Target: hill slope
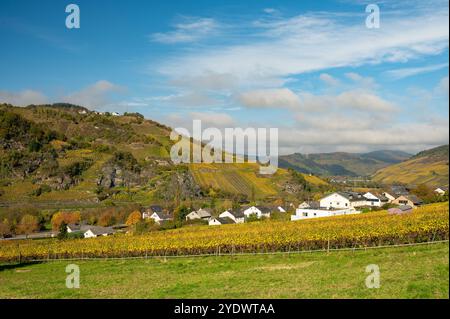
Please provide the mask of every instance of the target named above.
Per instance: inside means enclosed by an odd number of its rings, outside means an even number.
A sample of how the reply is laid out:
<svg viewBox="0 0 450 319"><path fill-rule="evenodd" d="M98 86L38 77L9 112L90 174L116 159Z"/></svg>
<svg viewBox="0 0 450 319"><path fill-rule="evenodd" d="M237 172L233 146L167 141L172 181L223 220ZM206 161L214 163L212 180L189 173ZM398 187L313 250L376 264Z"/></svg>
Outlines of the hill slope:
<svg viewBox="0 0 450 319"><path fill-rule="evenodd" d="M303 173L309 173L326 176L367 176L373 174L378 170L389 165L408 159L411 155L407 153L399 151L382 150L368 153L348 153L342 152L311 154L301 154L297 153L280 157L280 167L292 168Z"/></svg>
<svg viewBox="0 0 450 319"><path fill-rule="evenodd" d="M292 172L281 169L273 176L259 176L257 164L207 164L173 165L170 160L170 149L173 144L169 137L171 129L154 121L145 119L139 114L129 114L122 116L92 112L82 107L68 104L54 104L26 107L0 106L0 206L20 205L24 203L56 208L104 205L120 202L128 202L146 204L154 202L167 203L177 200L200 200L209 196L210 191L223 198L243 195L249 198L261 199L277 197L286 189L298 189L299 184ZM327 184L317 177L304 175L309 188Z"/></svg>
<svg viewBox="0 0 450 319"><path fill-rule="evenodd" d="M373 180L378 182L387 184L397 182L407 184L416 185L424 183L434 187L448 185L449 173L449 145L445 145L420 152L410 159L394 165L389 166L380 170L373 176Z"/></svg>

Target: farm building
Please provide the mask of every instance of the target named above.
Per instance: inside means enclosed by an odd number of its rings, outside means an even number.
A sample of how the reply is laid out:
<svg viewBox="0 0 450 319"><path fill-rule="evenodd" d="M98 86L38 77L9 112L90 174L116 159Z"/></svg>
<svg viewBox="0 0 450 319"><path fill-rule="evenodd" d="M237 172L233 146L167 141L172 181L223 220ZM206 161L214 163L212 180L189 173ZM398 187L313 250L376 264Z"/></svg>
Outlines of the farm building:
<svg viewBox="0 0 450 319"><path fill-rule="evenodd" d="M233 220L234 220L235 223L244 223L245 219L245 216L243 212L241 211L237 211L229 209L223 212L218 216L221 218L229 218Z"/></svg>
<svg viewBox="0 0 450 319"><path fill-rule="evenodd" d="M415 208L422 205L423 203L423 201L421 199L414 195L402 195L395 199L392 203L398 205L408 205L412 207L413 208Z"/></svg>
<svg viewBox="0 0 450 319"><path fill-rule="evenodd" d="M89 226L87 230L84 233L84 238L92 238L102 236L106 236L111 235L115 232L114 231L112 227L91 226Z"/></svg>
<svg viewBox="0 0 450 319"><path fill-rule="evenodd" d="M200 208L199 210L195 211L193 211L186 216L186 220L192 220L196 219L209 220L211 217L211 211L208 209Z"/></svg>
<svg viewBox="0 0 450 319"><path fill-rule="evenodd" d="M271 210L269 208L265 207L261 207L251 206L252 207L243 208L242 211L245 217L247 218L251 216L251 215L255 215L258 217L256 218L266 217L270 217Z"/></svg>
<svg viewBox="0 0 450 319"><path fill-rule="evenodd" d="M163 213L163 209L161 206L157 205L152 205L142 211L142 218L144 219L149 218L155 213Z"/></svg>
<svg viewBox="0 0 450 319"><path fill-rule="evenodd" d="M232 219L227 217L218 217L216 218L212 218L210 219L208 224L211 226L218 225L230 224L234 224L236 222Z"/></svg>
<svg viewBox="0 0 450 319"><path fill-rule="evenodd" d="M324 197L320 201L320 208L337 209L346 209L354 207L366 206L367 204L366 198L362 194L354 192L335 192Z"/></svg>

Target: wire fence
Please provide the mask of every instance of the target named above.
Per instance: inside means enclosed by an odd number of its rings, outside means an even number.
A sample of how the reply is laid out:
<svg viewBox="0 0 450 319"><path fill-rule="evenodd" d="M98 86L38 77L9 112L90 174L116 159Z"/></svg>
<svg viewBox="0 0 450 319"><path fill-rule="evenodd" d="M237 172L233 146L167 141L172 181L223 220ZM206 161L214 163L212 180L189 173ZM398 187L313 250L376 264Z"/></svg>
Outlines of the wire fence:
<svg viewBox="0 0 450 319"><path fill-rule="evenodd" d="M235 252L233 249L231 252L221 253L219 248L215 253L199 254L169 255L149 255L114 257L88 257L80 256L82 257L60 258L49 254L47 258L35 259L28 259L23 263L51 262L64 261L96 261L119 260L159 259L165 259L204 257L219 257L217 256L226 257L252 256L263 255L289 255L324 252L328 253L333 252L339 252L348 251L352 252L365 250L364 251L375 249L397 248L406 247L430 245L449 242L449 240L440 240L436 241L432 241L413 243L397 244L373 246L358 247L338 248L330 248L329 245L326 249L304 250L275 251L259 252ZM20 256L18 256L18 262L22 263Z"/></svg>

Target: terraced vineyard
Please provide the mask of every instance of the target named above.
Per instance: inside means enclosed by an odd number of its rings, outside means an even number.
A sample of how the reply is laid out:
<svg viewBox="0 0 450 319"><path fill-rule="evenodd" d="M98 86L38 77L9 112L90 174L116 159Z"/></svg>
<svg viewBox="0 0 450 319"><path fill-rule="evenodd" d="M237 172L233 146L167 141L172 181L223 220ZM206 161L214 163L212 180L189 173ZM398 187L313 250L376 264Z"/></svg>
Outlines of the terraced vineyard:
<svg viewBox="0 0 450 319"><path fill-rule="evenodd" d="M103 257L114 257L183 255L258 252L288 251L362 247L423 242L441 240L447 240L449 236L449 215L448 202L420 208L409 214L399 215L390 215L385 210L381 212L313 219L293 222L269 221L218 226L202 226L181 228L176 230L153 232L142 236L120 235L90 239L23 241L0 241L0 261L9 262L29 260L38 260L66 258Z"/></svg>
<svg viewBox="0 0 450 319"><path fill-rule="evenodd" d="M256 196L260 198L277 194L282 183L287 180L289 173L284 169L278 169L274 175L268 176L258 175L259 167L257 164L249 163L243 164L191 164L190 169L193 176L197 183L204 188L221 189L229 193L251 195L253 188ZM304 176L307 181L315 185L326 185L326 182L315 176L310 176L305 174Z"/></svg>

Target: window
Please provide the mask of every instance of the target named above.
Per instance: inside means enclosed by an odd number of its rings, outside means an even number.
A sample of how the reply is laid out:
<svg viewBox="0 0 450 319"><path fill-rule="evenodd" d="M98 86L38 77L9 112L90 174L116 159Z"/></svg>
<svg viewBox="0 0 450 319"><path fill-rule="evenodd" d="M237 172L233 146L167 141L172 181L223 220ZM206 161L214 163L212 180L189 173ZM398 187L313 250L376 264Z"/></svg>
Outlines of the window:
<svg viewBox="0 0 450 319"><path fill-rule="evenodd" d="M345 203L346 208L348 205L348 203Z"/></svg>
<svg viewBox="0 0 450 319"><path fill-rule="evenodd" d="M315 214L314 212L314 216L317 216L316 212Z"/></svg>
<svg viewBox="0 0 450 319"><path fill-rule="evenodd" d="M308 217L308 213L307 212L303 212L303 217Z"/></svg>

